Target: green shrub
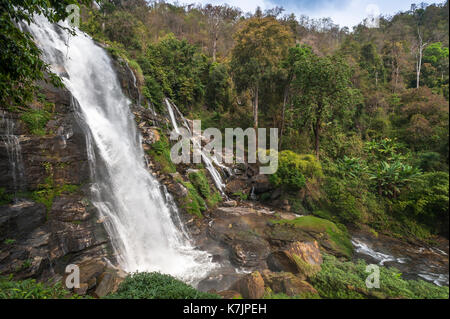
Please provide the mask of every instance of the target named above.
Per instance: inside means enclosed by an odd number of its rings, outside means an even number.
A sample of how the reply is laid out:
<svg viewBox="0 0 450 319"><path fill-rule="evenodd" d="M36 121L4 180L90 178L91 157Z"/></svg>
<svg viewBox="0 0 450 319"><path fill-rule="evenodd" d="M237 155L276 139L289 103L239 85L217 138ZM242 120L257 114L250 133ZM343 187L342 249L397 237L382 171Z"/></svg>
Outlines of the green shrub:
<svg viewBox="0 0 450 319"><path fill-rule="evenodd" d="M435 173L427 173L421 176L421 178L412 184L409 191L402 194L395 203L393 209L395 214L403 215L406 217L412 217L425 224L433 227L442 228L441 225L448 226L449 196L449 174L446 172L437 172Z"/></svg>
<svg viewBox="0 0 450 319"><path fill-rule="evenodd" d="M297 190L302 188L305 186L306 180L304 176L301 172L297 165L296 158L290 155L295 153L288 151L283 152L279 154L279 164L277 172L269 177L271 183L276 186L282 186L292 190Z"/></svg>
<svg viewBox="0 0 450 319"><path fill-rule="evenodd" d="M183 208L189 213L196 216L201 218L203 217L202 212L206 211L207 208L204 200L200 195L197 190L192 183L188 182L184 182L182 181L183 186L187 188L188 194L186 197L182 198L182 202L181 207Z"/></svg>
<svg viewBox="0 0 450 319"><path fill-rule="evenodd" d="M399 272L394 268L389 268L380 266L380 288L367 289L365 282L370 273L366 271L366 263L361 260L356 263L339 261L336 257L324 254L324 260L321 271L311 278L311 282L318 291L320 296L324 298L341 299L384 298L436 299L448 299L449 295L449 288L437 286L422 280L404 280Z"/></svg>
<svg viewBox="0 0 450 319"><path fill-rule="evenodd" d="M176 172L176 168L174 164L171 159L170 146L169 142L166 136L161 135L160 140L151 145L151 149L147 152L157 164L158 163L161 167L162 172L168 174Z"/></svg>
<svg viewBox="0 0 450 319"><path fill-rule="evenodd" d="M362 213L358 207L357 199L352 194L346 187L343 181L337 178L331 177L326 179L324 187L327 197L329 209L332 214L337 215L340 221L346 223L356 223L360 221L362 217Z"/></svg>
<svg viewBox="0 0 450 319"><path fill-rule="evenodd" d="M10 203L13 199L14 195L6 192L5 188L0 188L0 205L5 205Z"/></svg>
<svg viewBox="0 0 450 319"><path fill-rule="evenodd" d="M32 134L41 136L46 134L45 127L47 123L51 118L51 114L47 111L40 109L29 109L21 115L21 119L27 126L29 130Z"/></svg>
<svg viewBox="0 0 450 319"><path fill-rule="evenodd" d="M0 299L69 299L67 298L76 299L81 297L71 294L68 290L64 289L61 283L58 283L54 285L47 285L43 283L39 283L33 279L29 279L21 281L16 281L12 280L12 276L8 277L0 277Z"/></svg>
<svg viewBox="0 0 450 319"><path fill-rule="evenodd" d="M199 170L197 171L192 171L188 174L188 178L195 187L200 195L205 199L209 207L213 207L223 199L218 191L211 191L211 187L205 174L204 170Z"/></svg>
<svg viewBox="0 0 450 319"><path fill-rule="evenodd" d="M220 296L212 294L201 292L169 275L154 272L150 273L142 272L144 273L134 273L128 276L120 285L116 293L110 295L106 298L113 299L220 299Z"/></svg>
<svg viewBox="0 0 450 319"><path fill-rule="evenodd" d="M244 193L243 191L240 191L233 193L232 196L237 197L242 201L243 201L247 200L249 195Z"/></svg>

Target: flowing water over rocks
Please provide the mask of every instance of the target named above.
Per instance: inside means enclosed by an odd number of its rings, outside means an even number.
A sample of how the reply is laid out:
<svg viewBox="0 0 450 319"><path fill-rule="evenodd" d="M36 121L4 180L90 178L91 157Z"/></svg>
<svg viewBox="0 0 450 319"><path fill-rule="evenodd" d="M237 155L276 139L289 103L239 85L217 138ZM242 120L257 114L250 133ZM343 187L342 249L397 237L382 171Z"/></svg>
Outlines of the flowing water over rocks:
<svg viewBox="0 0 450 319"><path fill-rule="evenodd" d="M188 282L193 283L202 278L214 267L207 253L197 250L191 245L186 233L176 226L177 210L172 206L167 204L158 182L147 170L140 138L130 109L130 101L122 92L118 79L106 51L97 46L91 38L80 33L69 41L68 34L60 27L52 24L40 17L36 17L36 23L30 26L30 30L43 52L44 58L60 76L64 75L64 83L73 96L72 104L77 114L80 124L85 130L93 184L91 188L93 203L98 210L110 237L120 266L127 271L159 271L171 274Z"/></svg>
<svg viewBox="0 0 450 319"><path fill-rule="evenodd" d="M0 117L0 141L3 145L6 151L8 159L9 168L7 172L1 179L11 179L13 183L9 183L12 187L11 191L16 193L24 189L25 182L24 165L23 163L21 147L19 138L16 134L15 121L5 116L5 112L1 112ZM5 180L4 184L8 184Z"/></svg>
<svg viewBox="0 0 450 319"><path fill-rule="evenodd" d="M362 232L353 233L352 243L355 249L354 259L363 259L369 263L377 264L381 266L394 267L400 271L405 279L422 279L433 283L440 286L449 286L449 276L448 253L449 252L448 241L442 243L437 247L428 246L406 243L399 240L381 235L376 238L370 234Z"/></svg>

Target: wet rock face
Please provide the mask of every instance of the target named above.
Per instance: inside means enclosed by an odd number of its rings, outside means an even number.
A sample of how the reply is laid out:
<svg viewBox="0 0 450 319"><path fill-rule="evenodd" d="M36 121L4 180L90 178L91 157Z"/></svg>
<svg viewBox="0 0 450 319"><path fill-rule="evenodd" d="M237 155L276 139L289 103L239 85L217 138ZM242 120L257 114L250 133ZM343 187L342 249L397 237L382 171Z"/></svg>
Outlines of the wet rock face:
<svg viewBox="0 0 450 319"><path fill-rule="evenodd" d="M111 255L111 247L102 223L98 221L96 210L89 201L89 190L90 176L85 135L76 118L72 104L70 92L42 83L40 85L48 101L55 103L53 117L47 124L47 135L41 136L31 135L16 113L6 113L6 117L14 122L14 134L17 134L23 163L23 176L22 187L16 201L0 207L0 275L14 274L15 279L34 277L39 280L54 279L61 279L68 264L76 264L87 257L99 258ZM11 164L3 144L0 142L0 188L4 188L8 193L14 190L13 179L6 172L10 171Z"/></svg>
<svg viewBox="0 0 450 319"><path fill-rule="evenodd" d="M8 206L0 206L0 241L13 238L21 238L25 237L35 229L45 223L46 215L46 209L44 205L30 201L27 201Z"/></svg>
<svg viewBox="0 0 450 319"><path fill-rule="evenodd" d="M124 93L135 103L139 102L141 98L136 77L131 69L122 58L112 59L113 65L115 69L121 86Z"/></svg>

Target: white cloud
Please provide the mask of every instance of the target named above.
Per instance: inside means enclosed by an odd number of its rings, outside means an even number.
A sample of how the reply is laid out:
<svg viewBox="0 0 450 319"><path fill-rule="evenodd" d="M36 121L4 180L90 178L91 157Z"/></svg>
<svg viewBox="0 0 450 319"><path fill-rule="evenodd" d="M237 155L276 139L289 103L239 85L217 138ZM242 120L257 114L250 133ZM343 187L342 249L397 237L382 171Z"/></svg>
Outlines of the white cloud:
<svg viewBox="0 0 450 319"><path fill-rule="evenodd" d="M215 5L223 4L227 4L233 7L237 7L241 9L244 13L251 12L253 13L258 6L264 11L264 10L272 8L276 6L272 1L268 0L191 0L193 1L185 0L178 1L168 1L174 3L178 2L182 4L189 4L194 3L207 4L209 3Z"/></svg>
<svg viewBox="0 0 450 319"><path fill-rule="evenodd" d="M177 2L182 3L198 3L205 4L209 3L217 5L226 3L232 6L241 8L245 12L254 12L258 5L263 10L269 9L277 6L277 3L289 3L282 6L286 9L285 13L294 13L298 16L303 14L313 18L323 18L330 17L333 21L341 26L353 27L363 21L367 16L367 7L375 5L379 8L381 14L386 15L393 15L400 11L405 11L409 9L411 4L419 1L415 0L349 0L345 1L337 0L333 0L319 1L314 3L308 2L310 0L230 0L180 0L178 1L169 1L173 3ZM437 2L443 2L444 0L437 0Z"/></svg>

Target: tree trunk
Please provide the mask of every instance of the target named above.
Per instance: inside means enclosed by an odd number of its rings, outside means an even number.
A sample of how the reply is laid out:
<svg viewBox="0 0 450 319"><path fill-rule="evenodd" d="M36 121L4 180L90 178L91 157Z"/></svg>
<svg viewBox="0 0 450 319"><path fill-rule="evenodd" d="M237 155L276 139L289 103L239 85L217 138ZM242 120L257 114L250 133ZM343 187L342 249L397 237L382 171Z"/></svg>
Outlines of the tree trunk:
<svg viewBox="0 0 450 319"><path fill-rule="evenodd" d="M420 78L421 68L423 53L424 48L427 46L427 43L423 43L423 41L422 37L420 33L420 29L418 27L418 37L419 41L418 46L418 52L416 68L416 88L418 89L420 86Z"/></svg>
<svg viewBox="0 0 450 319"><path fill-rule="evenodd" d="M259 84L257 84L254 91L253 104L253 111L254 121L254 125L256 140L256 150L258 150L258 118L259 90Z"/></svg>
<svg viewBox="0 0 450 319"><path fill-rule="evenodd" d="M214 36L213 49L213 62L216 62L217 46L218 37L218 33L216 32Z"/></svg>
<svg viewBox="0 0 450 319"><path fill-rule="evenodd" d="M259 85L256 85L254 96L253 114L254 116L254 127L256 131L258 127L258 116L259 98Z"/></svg>
<svg viewBox="0 0 450 319"><path fill-rule="evenodd" d="M318 161L319 159L320 141L319 142L320 134L320 129L321 131L320 123L320 119L317 119L313 130L314 130L315 144L315 152L317 159Z"/></svg>
<svg viewBox="0 0 450 319"><path fill-rule="evenodd" d="M282 115L282 119L280 131L279 146L279 148L281 148L283 135L284 134L285 120L285 112L288 98L289 90L289 84L285 89L283 102Z"/></svg>

